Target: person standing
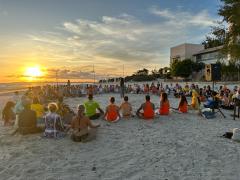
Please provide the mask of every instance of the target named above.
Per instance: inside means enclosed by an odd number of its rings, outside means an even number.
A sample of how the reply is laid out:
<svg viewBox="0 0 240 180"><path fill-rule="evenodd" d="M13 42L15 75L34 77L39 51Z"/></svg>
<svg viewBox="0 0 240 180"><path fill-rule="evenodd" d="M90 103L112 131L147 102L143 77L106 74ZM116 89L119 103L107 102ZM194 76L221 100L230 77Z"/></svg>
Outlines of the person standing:
<svg viewBox="0 0 240 180"><path fill-rule="evenodd" d="M120 95L122 99L124 96L124 78L120 78Z"/></svg>

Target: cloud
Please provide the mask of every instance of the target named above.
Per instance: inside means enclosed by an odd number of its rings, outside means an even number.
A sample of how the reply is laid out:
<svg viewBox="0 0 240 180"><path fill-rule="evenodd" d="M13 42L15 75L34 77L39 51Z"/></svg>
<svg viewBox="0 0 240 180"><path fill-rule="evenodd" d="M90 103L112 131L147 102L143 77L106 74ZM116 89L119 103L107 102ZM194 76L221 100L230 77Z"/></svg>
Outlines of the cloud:
<svg viewBox="0 0 240 180"><path fill-rule="evenodd" d="M206 9L199 12L195 14L189 12L179 11L180 10L175 11L171 11L168 9L161 9L155 6L154 6L149 9L149 11L150 13L157 16L165 18L169 21L170 21L169 23L178 25L181 24L187 26L192 26L207 27L216 25L218 19L213 19L210 15Z"/></svg>
<svg viewBox="0 0 240 180"><path fill-rule="evenodd" d="M100 76L106 76L106 71L108 75L122 75L121 65L125 64L126 69L130 69L129 74L140 68L145 67L161 67L169 64L169 48L178 44L187 42L194 43L199 42L199 39L203 37L202 33L198 34L200 29L207 32L216 19L212 18L205 9L195 14L189 12L185 12L179 9L175 12L168 9L160 9L154 6L148 10L153 15L159 17L159 20L152 22L145 22L136 17L127 14L123 14L114 17L108 16L103 16L100 20L95 21L84 19L79 19L72 21L63 22L56 30L57 32L50 32L38 34L32 34L27 37L33 41L39 43L39 53L44 55L52 60L63 64L69 63L69 66L88 65L95 64ZM60 77L76 78L91 77L91 74L79 70L80 68L76 70L60 71Z"/></svg>

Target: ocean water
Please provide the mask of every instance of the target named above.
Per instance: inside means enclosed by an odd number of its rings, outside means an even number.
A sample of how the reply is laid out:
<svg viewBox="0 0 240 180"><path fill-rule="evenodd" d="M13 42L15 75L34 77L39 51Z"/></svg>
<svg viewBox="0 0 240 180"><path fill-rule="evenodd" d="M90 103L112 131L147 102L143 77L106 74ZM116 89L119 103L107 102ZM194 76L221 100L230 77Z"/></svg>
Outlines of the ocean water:
<svg viewBox="0 0 240 180"><path fill-rule="evenodd" d="M35 85L33 84L37 85L36 83L32 84L34 83L0 83L0 94L4 93L17 91L21 90L25 90L29 87Z"/></svg>
<svg viewBox="0 0 240 180"><path fill-rule="evenodd" d="M30 87L39 86L43 86L48 84L51 85L58 85L56 84L63 85L67 85L67 82L61 82L57 83L53 82L49 83L50 82L18 82L14 83L0 83L0 96L1 94L12 93L16 91L22 91L26 90ZM86 83L78 83L73 82L73 83L70 84L88 84Z"/></svg>

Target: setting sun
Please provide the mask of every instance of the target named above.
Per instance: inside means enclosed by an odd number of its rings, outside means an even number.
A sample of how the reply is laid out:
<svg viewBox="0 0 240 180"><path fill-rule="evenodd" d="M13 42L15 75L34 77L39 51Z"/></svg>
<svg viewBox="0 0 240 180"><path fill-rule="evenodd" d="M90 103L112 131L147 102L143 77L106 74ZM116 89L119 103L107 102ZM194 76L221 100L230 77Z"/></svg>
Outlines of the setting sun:
<svg viewBox="0 0 240 180"><path fill-rule="evenodd" d="M34 66L36 67L27 67L25 71L25 76L29 77L30 78L37 78L43 76L43 73L40 67L38 66Z"/></svg>

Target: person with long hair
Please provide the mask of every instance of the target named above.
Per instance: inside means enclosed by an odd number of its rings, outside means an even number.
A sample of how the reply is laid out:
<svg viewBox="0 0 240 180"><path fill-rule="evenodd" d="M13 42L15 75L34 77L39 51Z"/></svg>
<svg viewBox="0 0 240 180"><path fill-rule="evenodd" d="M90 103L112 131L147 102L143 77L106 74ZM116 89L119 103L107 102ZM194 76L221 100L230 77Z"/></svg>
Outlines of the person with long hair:
<svg viewBox="0 0 240 180"><path fill-rule="evenodd" d="M159 114L162 115L169 115L169 109L170 107L168 98L167 93L163 92L161 95L160 102Z"/></svg>
<svg viewBox="0 0 240 180"><path fill-rule="evenodd" d="M5 106L2 112L2 118L4 122L4 126L6 126L13 125L13 121L14 121L16 117L14 111L13 113L13 109L15 105L15 103L11 101L8 101Z"/></svg>
<svg viewBox="0 0 240 180"><path fill-rule="evenodd" d="M182 94L180 97L179 106L178 105L178 110L183 113L187 113L188 111L188 103L185 95Z"/></svg>
<svg viewBox="0 0 240 180"><path fill-rule="evenodd" d="M86 142L91 140L95 138L96 136L96 128L100 126L100 124L95 124L97 125L92 124L92 123L88 117L84 115L85 108L84 105L79 105L78 108L77 114L73 119L71 123L71 128L73 131L71 135L71 139L76 142Z"/></svg>

